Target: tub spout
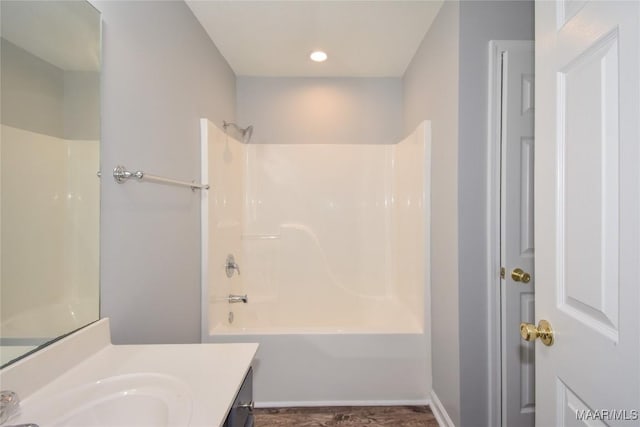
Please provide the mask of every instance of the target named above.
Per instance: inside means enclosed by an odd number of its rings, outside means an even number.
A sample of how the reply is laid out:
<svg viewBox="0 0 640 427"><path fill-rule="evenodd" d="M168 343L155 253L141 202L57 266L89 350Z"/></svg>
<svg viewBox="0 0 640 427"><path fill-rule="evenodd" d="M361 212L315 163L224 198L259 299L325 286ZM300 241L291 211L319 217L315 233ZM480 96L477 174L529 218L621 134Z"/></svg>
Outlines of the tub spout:
<svg viewBox="0 0 640 427"><path fill-rule="evenodd" d="M236 295L230 294L227 299L230 304L233 303L240 303L240 302L244 303L248 303L248 299L247 294L243 295Z"/></svg>

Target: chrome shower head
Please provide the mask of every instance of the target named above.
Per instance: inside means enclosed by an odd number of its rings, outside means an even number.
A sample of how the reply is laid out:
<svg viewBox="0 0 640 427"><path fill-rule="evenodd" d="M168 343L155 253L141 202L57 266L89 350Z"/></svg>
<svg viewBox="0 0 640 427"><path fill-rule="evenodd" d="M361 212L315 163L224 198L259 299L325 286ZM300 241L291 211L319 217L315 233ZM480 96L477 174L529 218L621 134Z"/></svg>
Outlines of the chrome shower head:
<svg viewBox="0 0 640 427"><path fill-rule="evenodd" d="M248 143L250 141L253 131L253 126L249 126L245 128L240 128L237 124L229 122L223 121L223 127L226 132L228 130L226 129L230 126L236 129L236 130L241 136L241 138L244 143Z"/></svg>
<svg viewBox="0 0 640 427"><path fill-rule="evenodd" d="M243 140L245 143L249 143L250 140L253 132L253 126L250 125L242 131Z"/></svg>

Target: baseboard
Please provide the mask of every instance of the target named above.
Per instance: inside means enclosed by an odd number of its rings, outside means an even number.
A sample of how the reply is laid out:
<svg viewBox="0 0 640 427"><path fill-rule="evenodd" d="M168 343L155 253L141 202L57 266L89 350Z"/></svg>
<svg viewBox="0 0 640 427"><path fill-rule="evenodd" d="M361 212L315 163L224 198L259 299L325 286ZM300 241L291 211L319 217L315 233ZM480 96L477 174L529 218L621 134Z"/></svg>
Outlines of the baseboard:
<svg viewBox="0 0 640 427"><path fill-rule="evenodd" d="M455 425L451 419L437 396L433 390L432 390L430 394L431 400L430 408L436 419L440 427L455 427Z"/></svg>
<svg viewBox="0 0 640 427"><path fill-rule="evenodd" d="M285 401L265 402L255 401L255 408L274 408L297 407L319 407L354 406L431 406L429 399L419 399L417 400L369 400L347 401L343 400L339 401Z"/></svg>

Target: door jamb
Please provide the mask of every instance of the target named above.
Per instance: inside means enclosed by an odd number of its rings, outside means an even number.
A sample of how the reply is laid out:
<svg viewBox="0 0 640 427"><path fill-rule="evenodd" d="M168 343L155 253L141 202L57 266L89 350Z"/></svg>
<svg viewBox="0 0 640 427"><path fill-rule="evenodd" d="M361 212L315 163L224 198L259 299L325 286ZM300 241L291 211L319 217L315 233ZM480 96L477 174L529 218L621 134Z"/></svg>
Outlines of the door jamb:
<svg viewBox="0 0 640 427"><path fill-rule="evenodd" d="M502 394L501 313L502 309L501 305L500 250L501 239L500 220L501 146L502 122L502 57L509 49L532 45L534 41L527 41L491 40L489 44L488 100L487 155L487 254L488 314L488 324L489 346L488 369L489 425L501 426L503 421Z"/></svg>

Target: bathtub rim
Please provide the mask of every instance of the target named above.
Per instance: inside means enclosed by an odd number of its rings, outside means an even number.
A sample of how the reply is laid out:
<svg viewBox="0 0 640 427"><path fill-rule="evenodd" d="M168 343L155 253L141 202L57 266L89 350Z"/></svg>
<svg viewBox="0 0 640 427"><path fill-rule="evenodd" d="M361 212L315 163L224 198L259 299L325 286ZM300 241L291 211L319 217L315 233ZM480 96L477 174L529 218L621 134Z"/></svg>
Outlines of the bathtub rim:
<svg viewBox="0 0 640 427"><path fill-rule="evenodd" d="M424 329L419 331L397 331L389 330L385 331L373 330L330 330L324 327L323 330L315 331L308 329L301 329L297 331L277 329L265 330L261 330L253 328L249 330L236 332L218 332L212 333L210 330L205 338L214 338L220 336L228 337L237 336L303 336L307 335L320 336L331 336L335 335L344 336L367 336L376 335L385 336L408 335L425 335Z"/></svg>

